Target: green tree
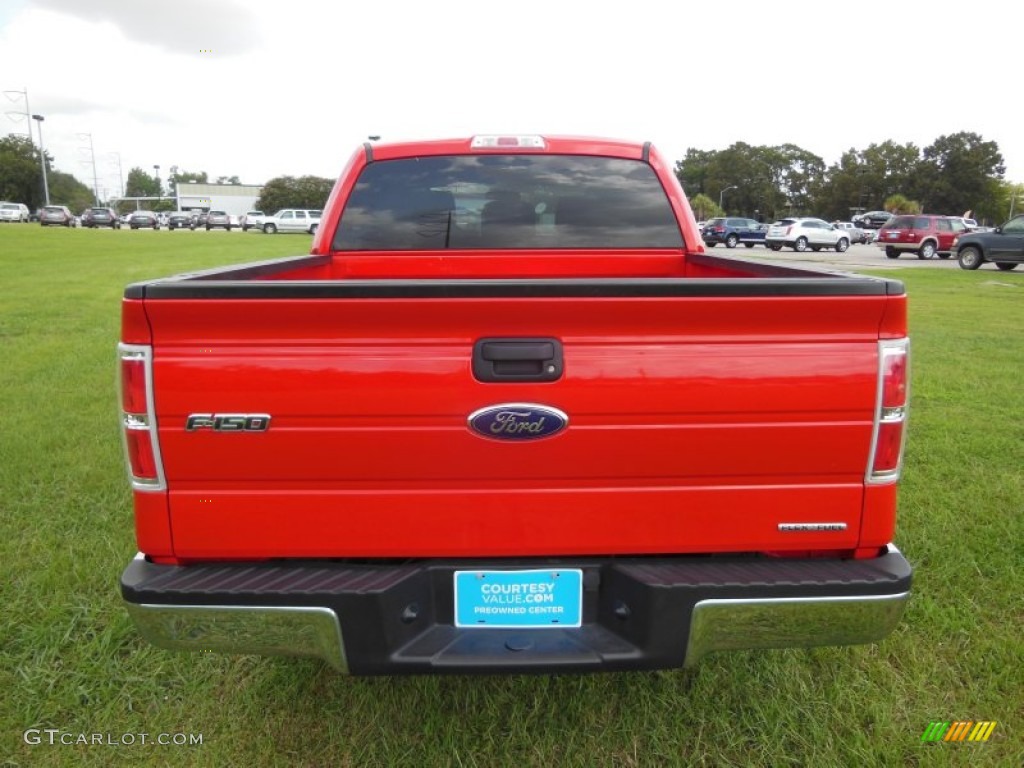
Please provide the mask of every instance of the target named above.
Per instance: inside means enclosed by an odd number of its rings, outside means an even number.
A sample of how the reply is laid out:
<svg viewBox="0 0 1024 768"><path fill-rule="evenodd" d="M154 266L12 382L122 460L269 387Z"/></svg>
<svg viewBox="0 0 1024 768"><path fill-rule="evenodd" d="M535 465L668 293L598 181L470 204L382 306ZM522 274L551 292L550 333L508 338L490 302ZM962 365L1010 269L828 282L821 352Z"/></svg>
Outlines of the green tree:
<svg viewBox="0 0 1024 768"><path fill-rule="evenodd" d="M924 150L920 169L911 188L915 196L919 198L927 211L961 216L966 210L973 210L984 216L997 216L999 208L999 182L1006 171L1003 158L995 142L985 140L974 132L960 132L947 136L941 136Z"/></svg>
<svg viewBox="0 0 1024 768"><path fill-rule="evenodd" d="M134 167L130 171L126 180L125 187L125 197L154 197L161 194L160 185L156 178L146 173L140 167Z"/></svg>
<svg viewBox="0 0 1024 768"><path fill-rule="evenodd" d="M232 176L218 176L215 182L217 184L240 184L239 178L236 174Z"/></svg>
<svg viewBox="0 0 1024 768"><path fill-rule="evenodd" d="M24 203L32 210L36 210L44 204L43 184L39 153L28 137L10 134L0 139L0 199L8 201ZM47 153L47 168L49 173L52 159Z"/></svg>
<svg viewBox="0 0 1024 768"><path fill-rule="evenodd" d="M886 198L883 209L895 214L917 214L922 212L922 207L920 203L916 201L907 199L903 194L896 194Z"/></svg>
<svg viewBox="0 0 1024 768"><path fill-rule="evenodd" d="M828 167L825 173L826 182L818 191L815 201L815 208L821 216L829 220L846 220L868 209L864 206L865 194L864 183L869 170L861 160L856 150L851 148L842 155L839 162Z"/></svg>
<svg viewBox="0 0 1024 768"><path fill-rule="evenodd" d="M766 217L794 214L808 214L834 219L849 219L854 212L887 208L886 201L895 195L930 212L960 215L971 209L979 220L1003 221L1009 212L1012 191L1001 181L1005 168L997 145L973 133L965 132L941 137L923 151L912 143L899 144L891 140L844 152L839 162L826 168L821 158L795 145L752 146L740 141L723 150L711 151L688 147L685 157L676 163L675 172L689 198L704 193L712 202L722 199L729 213Z"/></svg>
<svg viewBox="0 0 1024 768"><path fill-rule="evenodd" d="M821 158L795 145L787 144L773 147L749 145L743 142L737 142L724 150L711 152L689 149L685 158L676 164L676 174L688 195L705 194L712 200L721 199L723 211L755 217L768 218L785 213L810 211L813 207L813 198L823 179L825 166Z"/></svg>
<svg viewBox="0 0 1024 768"><path fill-rule="evenodd" d="M208 175L206 171L192 172L185 170L179 170L175 165L171 170L167 183L169 196L173 197L177 197L177 185L179 182L184 183L199 183L203 184L208 183Z"/></svg>
<svg viewBox="0 0 1024 768"><path fill-rule="evenodd" d="M825 176L826 167L822 158L793 144L785 144L770 149L767 154L772 158L781 178L783 191L791 210L807 213L814 212L816 205L816 197L820 196Z"/></svg>
<svg viewBox="0 0 1024 768"><path fill-rule="evenodd" d="M1001 224L1013 217L1024 212L1024 184L1021 184L999 181L995 215L991 217L975 212L974 217L984 224L995 225Z"/></svg>
<svg viewBox="0 0 1024 768"><path fill-rule="evenodd" d="M93 190L70 174L55 170L48 172L48 180L51 205L66 205L74 214L81 214L85 209L96 205Z"/></svg>
<svg viewBox="0 0 1024 768"><path fill-rule="evenodd" d="M675 173L688 197L706 192L706 181L710 163L717 152L699 150L694 148L688 148L684 159L675 164Z"/></svg>
<svg viewBox="0 0 1024 768"><path fill-rule="evenodd" d="M919 148L911 143L900 145L890 140L877 144L873 144L861 152L861 161L866 169L865 186L866 195L865 204L869 210L883 208L885 199L894 194L903 193L913 188L913 182L920 170L921 156Z"/></svg>
<svg viewBox="0 0 1024 768"><path fill-rule="evenodd" d="M691 197L688 197L691 208L695 216L698 221L706 221L707 219L724 215L724 211L709 197L701 192Z"/></svg>
<svg viewBox="0 0 1024 768"><path fill-rule="evenodd" d="M314 176L293 177L289 176L282 176L269 180L264 186L261 195L256 204L257 208L268 213L275 212L284 208L296 208L323 209L333 186L333 180Z"/></svg>
<svg viewBox="0 0 1024 768"><path fill-rule="evenodd" d="M754 147L741 141L715 154L708 164L708 171L705 183L708 195L714 200L723 202L721 208L723 215L728 212L750 214L756 209L764 210L773 203L767 201L771 196L774 175L770 160L762 147Z"/></svg>

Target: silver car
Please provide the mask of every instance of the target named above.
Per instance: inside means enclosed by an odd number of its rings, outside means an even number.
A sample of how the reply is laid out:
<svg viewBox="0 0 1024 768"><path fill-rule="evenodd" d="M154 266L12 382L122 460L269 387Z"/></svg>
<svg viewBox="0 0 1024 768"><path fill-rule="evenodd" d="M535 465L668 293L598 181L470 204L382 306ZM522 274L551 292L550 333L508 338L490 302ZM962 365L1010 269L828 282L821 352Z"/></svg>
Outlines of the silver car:
<svg viewBox="0 0 1024 768"><path fill-rule="evenodd" d="M249 210L240 218L240 225L245 233L250 229L261 229L267 216L262 211L254 210Z"/></svg>
<svg viewBox="0 0 1024 768"><path fill-rule="evenodd" d="M845 230L849 236L851 244L864 243L869 242L868 238L864 230L851 222L845 221L837 221L833 223L835 227Z"/></svg>
<svg viewBox="0 0 1024 768"><path fill-rule="evenodd" d="M850 237L847 232L823 220L815 218L785 218L771 225L765 238L765 245L773 251L778 251L784 246L799 252L809 250L818 251L824 248L833 248L838 252L845 252L850 244Z"/></svg>
<svg viewBox="0 0 1024 768"><path fill-rule="evenodd" d="M42 227L54 225L69 227L77 226L77 219L66 206L49 205L44 207L41 211L40 216L40 223Z"/></svg>

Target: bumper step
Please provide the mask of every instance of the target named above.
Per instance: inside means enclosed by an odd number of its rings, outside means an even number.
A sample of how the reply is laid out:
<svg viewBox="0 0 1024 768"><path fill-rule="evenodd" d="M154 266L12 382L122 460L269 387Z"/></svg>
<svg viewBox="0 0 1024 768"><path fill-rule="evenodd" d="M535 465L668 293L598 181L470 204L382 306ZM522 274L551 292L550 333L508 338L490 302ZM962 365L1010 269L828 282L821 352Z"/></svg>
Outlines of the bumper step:
<svg viewBox="0 0 1024 768"><path fill-rule="evenodd" d="M543 672L663 668L694 665L707 652L734 649L826 645L873 642L887 635L897 625L910 591L911 567L894 546L871 560L693 557L536 559L513 561L421 561L399 564L307 563L173 566L153 564L138 556L122 575L122 594L144 638L171 649L314 656L352 674ZM583 625L578 628L525 629L454 627L453 572L467 568L516 569L554 566L583 570Z"/></svg>

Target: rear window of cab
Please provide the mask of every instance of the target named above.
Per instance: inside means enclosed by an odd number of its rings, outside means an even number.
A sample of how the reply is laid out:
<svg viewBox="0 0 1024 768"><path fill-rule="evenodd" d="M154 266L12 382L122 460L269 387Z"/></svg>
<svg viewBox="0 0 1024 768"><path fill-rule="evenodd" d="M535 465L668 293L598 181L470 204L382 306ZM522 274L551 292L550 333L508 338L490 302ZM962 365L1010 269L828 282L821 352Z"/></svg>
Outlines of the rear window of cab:
<svg viewBox="0 0 1024 768"><path fill-rule="evenodd" d="M345 207L332 244L334 250L565 249L682 248L682 237L668 198L651 166L640 161L617 158L564 155L487 154L483 155L434 156L374 162L364 168Z"/></svg>

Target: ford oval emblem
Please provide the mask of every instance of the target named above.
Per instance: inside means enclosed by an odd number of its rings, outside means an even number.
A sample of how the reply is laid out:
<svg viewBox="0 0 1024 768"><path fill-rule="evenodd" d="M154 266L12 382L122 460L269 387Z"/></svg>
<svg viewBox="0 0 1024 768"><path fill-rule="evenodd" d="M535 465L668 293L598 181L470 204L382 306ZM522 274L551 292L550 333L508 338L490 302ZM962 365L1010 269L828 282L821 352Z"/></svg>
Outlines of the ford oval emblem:
<svg viewBox="0 0 1024 768"><path fill-rule="evenodd" d="M568 424L568 417L566 413L552 407L535 404L519 403L507 403L483 408L472 413L468 419L468 425L471 430L484 437L501 440L534 440L552 436L565 429Z"/></svg>

